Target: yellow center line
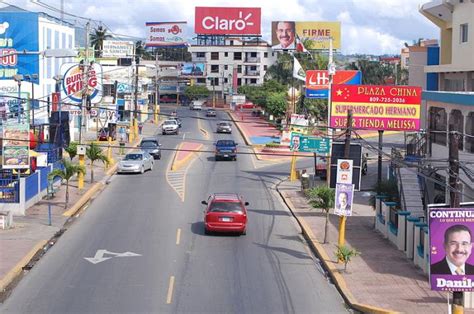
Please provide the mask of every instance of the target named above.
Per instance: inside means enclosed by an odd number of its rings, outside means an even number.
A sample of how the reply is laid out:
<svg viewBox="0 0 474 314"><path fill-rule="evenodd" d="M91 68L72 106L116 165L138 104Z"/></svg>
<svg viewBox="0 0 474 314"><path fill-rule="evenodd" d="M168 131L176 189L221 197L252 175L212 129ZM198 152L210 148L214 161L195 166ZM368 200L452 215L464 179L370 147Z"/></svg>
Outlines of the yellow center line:
<svg viewBox="0 0 474 314"><path fill-rule="evenodd" d="M166 303L171 305L172 299L173 290L175 278L174 276L171 276L169 282L169 286L168 290Z"/></svg>
<svg viewBox="0 0 474 314"><path fill-rule="evenodd" d="M179 227L177 230L177 234L176 245L179 245L180 243L181 230Z"/></svg>

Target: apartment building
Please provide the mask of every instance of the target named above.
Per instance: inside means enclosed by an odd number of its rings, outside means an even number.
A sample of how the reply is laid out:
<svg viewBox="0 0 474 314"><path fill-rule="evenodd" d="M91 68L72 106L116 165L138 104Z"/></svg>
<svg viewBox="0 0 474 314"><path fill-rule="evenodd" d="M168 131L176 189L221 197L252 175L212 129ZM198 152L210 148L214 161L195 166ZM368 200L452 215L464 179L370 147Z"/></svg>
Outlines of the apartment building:
<svg viewBox="0 0 474 314"><path fill-rule="evenodd" d="M215 92L219 95L227 95L231 90L234 80L234 72L237 76L235 88L242 85L260 85L263 83L265 74L267 70L277 59L277 53L273 51L270 45L264 41L256 40L244 40L240 38L225 38L221 42L209 45L200 44L189 47L189 52L191 52L193 62L206 64L204 76L196 79L196 84L205 84L208 89Z"/></svg>

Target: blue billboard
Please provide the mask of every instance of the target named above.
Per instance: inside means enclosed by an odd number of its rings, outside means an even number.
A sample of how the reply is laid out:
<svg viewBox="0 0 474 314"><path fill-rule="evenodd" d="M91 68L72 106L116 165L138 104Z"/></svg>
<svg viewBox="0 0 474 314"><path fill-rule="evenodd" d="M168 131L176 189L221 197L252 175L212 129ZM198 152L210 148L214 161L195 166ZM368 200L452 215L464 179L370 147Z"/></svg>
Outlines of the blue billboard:
<svg viewBox="0 0 474 314"><path fill-rule="evenodd" d="M0 12L0 80L12 80L14 75L18 74L25 75L39 74L39 54L27 55L21 52L39 52L38 25L38 13L28 12ZM35 83L39 84L39 79L31 79Z"/></svg>

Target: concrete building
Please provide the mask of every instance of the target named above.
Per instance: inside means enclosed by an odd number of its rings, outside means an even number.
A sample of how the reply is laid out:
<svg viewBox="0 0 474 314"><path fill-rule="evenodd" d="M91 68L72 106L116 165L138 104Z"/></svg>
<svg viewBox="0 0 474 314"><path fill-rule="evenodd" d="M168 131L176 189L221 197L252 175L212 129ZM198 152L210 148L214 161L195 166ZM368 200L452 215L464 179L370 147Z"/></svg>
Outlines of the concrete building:
<svg viewBox="0 0 474 314"><path fill-rule="evenodd" d="M215 92L219 95L227 95L232 87L235 72L237 76L235 89L242 85L259 85L263 84L265 74L267 70L277 59L277 53L273 51L270 45L264 41L250 40L244 40L240 38L226 38L218 45L194 45L188 48L192 55L192 61L197 63L201 62L206 64L205 76L196 79L196 84L205 84L208 89Z"/></svg>
<svg viewBox="0 0 474 314"><path fill-rule="evenodd" d="M54 76L60 74L61 64L72 62L74 58L47 58L39 54L35 55L21 55L21 51L40 52L50 49L74 49L75 33L74 25L63 21L44 13L27 11L14 6L8 6L0 9L0 23L5 27L3 33L0 37L0 51L17 52L16 56L11 58L10 63L1 63L0 68L0 93L4 96L18 96L18 82L13 80L13 75L17 74L22 75L24 80L20 85L21 93L21 98L30 98L34 91L34 98L40 101L34 102L35 118L35 123L46 122L47 118L47 111L46 100L55 90L55 83Z"/></svg>

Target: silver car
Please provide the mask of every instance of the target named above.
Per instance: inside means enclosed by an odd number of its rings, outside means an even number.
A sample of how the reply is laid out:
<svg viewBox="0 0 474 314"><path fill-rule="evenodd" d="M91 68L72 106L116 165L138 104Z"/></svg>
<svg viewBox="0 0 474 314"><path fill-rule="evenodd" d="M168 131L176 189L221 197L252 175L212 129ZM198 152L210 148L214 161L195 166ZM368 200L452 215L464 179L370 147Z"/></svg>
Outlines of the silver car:
<svg viewBox="0 0 474 314"><path fill-rule="evenodd" d="M142 151L138 151L131 153L127 154L118 164L117 173L143 173L148 170L153 170L154 161L152 156L146 152Z"/></svg>
<svg viewBox="0 0 474 314"><path fill-rule="evenodd" d="M217 124L217 128L216 132L219 133L227 133L231 134L232 132L232 130L231 123L223 121L222 121L218 123Z"/></svg>

